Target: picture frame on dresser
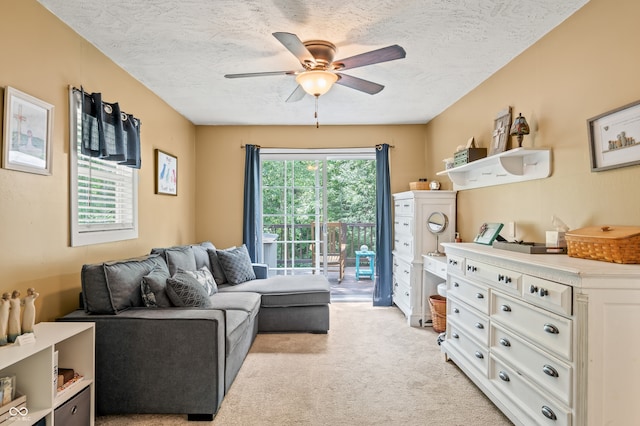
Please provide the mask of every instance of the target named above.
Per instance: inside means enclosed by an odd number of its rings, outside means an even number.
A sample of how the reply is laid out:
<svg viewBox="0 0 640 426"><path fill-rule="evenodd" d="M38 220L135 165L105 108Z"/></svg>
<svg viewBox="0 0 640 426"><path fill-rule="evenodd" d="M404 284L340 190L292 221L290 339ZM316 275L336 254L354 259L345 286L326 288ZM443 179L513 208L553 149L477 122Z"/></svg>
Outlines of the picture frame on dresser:
<svg viewBox="0 0 640 426"><path fill-rule="evenodd" d="M503 223L483 223L480 228L478 233L474 239L474 242L480 244L491 245L496 239L500 240L499 233L503 227Z"/></svg>
<svg viewBox="0 0 640 426"><path fill-rule="evenodd" d="M591 163L591 172L598 172L640 164L640 100L601 114L587 120Z"/></svg>
<svg viewBox="0 0 640 426"><path fill-rule="evenodd" d="M7 85L4 91L4 129L2 163L2 168L43 175L52 175L52 137L54 106L35 97Z"/></svg>

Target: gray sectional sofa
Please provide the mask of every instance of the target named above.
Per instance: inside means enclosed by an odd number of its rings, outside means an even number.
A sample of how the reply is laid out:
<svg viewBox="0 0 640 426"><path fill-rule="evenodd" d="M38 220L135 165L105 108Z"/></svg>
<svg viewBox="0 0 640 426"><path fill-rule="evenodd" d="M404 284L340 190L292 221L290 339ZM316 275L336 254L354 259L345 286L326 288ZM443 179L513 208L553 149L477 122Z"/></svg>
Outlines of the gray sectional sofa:
<svg viewBox="0 0 640 426"><path fill-rule="evenodd" d="M300 332L327 333L329 325L330 286L326 278L320 275L267 276L267 265L251 265L251 271L241 270L248 275L235 284L224 275L230 259L242 252L238 250L219 251L209 242L198 244L152 250L151 254L140 258L84 265L81 272L82 289L81 308L57 320L62 321L90 321L96 323L96 414L164 413L187 414L190 420L212 419L236 376L258 332ZM190 268L215 278L216 288L208 288ZM188 273L205 286L194 286L192 281L178 279Z"/></svg>

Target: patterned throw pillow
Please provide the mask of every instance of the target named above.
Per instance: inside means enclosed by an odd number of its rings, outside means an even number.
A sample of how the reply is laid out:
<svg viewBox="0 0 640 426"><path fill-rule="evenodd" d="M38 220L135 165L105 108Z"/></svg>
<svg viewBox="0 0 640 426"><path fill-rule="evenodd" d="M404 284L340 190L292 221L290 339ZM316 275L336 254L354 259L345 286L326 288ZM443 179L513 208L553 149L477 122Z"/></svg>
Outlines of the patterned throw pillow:
<svg viewBox="0 0 640 426"><path fill-rule="evenodd" d="M179 268L177 272L182 272L187 274L191 276L197 280L201 284L205 290L209 295L213 295L217 293L218 289L215 281L213 276L207 267L205 266L196 271L189 271L183 270Z"/></svg>
<svg viewBox="0 0 640 426"><path fill-rule="evenodd" d="M229 250L218 250L217 255L226 277L229 284L237 284L256 279L256 278L248 251L245 245Z"/></svg>
<svg viewBox="0 0 640 426"><path fill-rule="evenodd" d="M167 280L167 284L166 291L170 299L176 307L196 307L211 308L212 304L206 291L202 285L197 280L187 273L179 272Z"/></svg>
<svg viewBox="0 0 640 426"><path fill-rule="evenodd" d="M151 289L150 285L143 279L141 282L141 291L143 302L146 307L154 308L158 307L156 300L155 295Z"/></svg>

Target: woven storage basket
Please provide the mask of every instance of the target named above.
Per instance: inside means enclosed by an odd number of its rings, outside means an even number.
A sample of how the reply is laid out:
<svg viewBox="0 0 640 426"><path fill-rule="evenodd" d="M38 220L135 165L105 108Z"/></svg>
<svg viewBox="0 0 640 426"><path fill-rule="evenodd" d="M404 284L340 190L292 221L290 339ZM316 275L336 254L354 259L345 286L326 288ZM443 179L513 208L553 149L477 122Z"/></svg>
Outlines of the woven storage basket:
<svg viewBox="0 0 640 426"><path fill-rule="evenodd" d="M432 323L434 331L438 332L442 332L446 330L446 298L442 296L438 295L433 295L429 297L429 303L431 310Z"/></svg>
<svg viewBox="0 0 640 426"><path fill-rule="evenodd" d="M640 263L640 227L626 226L597 226L583 228L567 232L565 236L567 244L568 255L572 257L610 262L624 264L636 264Z"/></svg>
<svg viewBox="0 0 640 426"><path fill-rule="evenodd" d="M410 190L430 190L429 182L425 181L420 181L416 182L409 182Z"/></svg>

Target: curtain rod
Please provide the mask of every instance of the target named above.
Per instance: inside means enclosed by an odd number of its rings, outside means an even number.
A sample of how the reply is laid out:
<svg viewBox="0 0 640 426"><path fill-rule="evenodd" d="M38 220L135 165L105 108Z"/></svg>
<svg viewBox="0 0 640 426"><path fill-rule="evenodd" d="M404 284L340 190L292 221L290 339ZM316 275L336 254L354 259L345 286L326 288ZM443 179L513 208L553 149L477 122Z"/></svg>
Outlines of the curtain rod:
<svg viewBox="0 0 640 426"><path fill-rule="evenodd" d="M367 146L347 147L343 147L317 148L297 148L277 146L269 146L269 147L258 145L254 145L258 148L275 149L350 149L371 148ZM373 148L379 149L382 145L383 144L376 144ZM244 149L246 146L246 144L241 144L239 148ZM395 145L389 145L390 148L395 148Z"/></svg>

